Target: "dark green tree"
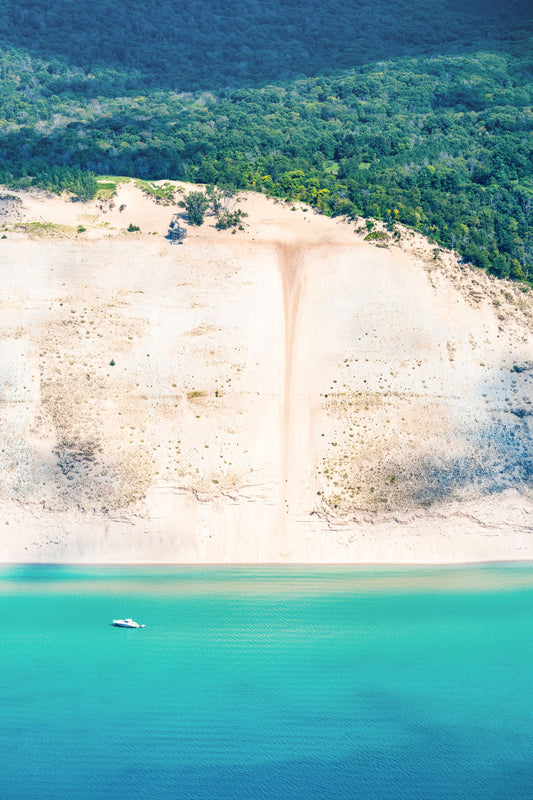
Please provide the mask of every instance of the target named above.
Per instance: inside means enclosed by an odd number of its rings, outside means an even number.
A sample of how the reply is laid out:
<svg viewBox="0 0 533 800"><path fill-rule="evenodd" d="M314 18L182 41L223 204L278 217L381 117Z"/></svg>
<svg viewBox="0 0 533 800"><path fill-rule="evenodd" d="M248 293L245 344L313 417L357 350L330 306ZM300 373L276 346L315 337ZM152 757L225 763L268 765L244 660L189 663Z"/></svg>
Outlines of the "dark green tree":
<svg viewBox="0 0 533 800"><path fill-rule="evenodd" d="M208 206L208 200L203 192L198 191L194 191L185 196L184 204L187 214L189 223L194 226L200 226L203 224L205 216L205 212Z"/></svg>

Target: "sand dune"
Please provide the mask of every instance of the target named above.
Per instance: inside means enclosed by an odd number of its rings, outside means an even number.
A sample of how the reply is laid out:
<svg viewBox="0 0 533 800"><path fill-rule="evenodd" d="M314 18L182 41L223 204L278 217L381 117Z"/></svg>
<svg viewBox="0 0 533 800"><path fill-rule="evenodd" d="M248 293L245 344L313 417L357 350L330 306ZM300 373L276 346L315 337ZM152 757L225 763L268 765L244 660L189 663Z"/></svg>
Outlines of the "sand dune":
<svg viewBox="0 0 533 800"><path fill-rule="evenodd" d="M533 548L533 295L512 283L496 281L462 264L408 231L382 248L363 240L366 229L250 194L238 203L249 215L244 232L216 231L211 217L180 246L164 239L173 208L158 205L132 183L123 184L113 202L75 203L31 193L3 206L6 239L0 240L1 277L0 352L0 560L77 562L450 562L532 558ZM142 231L127 233L130 222Z"/></svg>

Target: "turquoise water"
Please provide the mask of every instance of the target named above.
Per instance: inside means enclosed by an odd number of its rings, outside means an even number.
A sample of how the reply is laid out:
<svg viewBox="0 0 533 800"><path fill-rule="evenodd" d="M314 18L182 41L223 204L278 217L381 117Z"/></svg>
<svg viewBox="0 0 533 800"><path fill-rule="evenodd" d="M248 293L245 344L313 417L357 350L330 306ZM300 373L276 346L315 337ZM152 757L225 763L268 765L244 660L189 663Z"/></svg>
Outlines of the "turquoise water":
<svg viewBox="0 0 533 800"><path fill-rule="evenodd" d="M106 568L28 567L0 568L0 797L4 800L180 799L185 800L464 800L531 800L533 793L533 567L516 565L424 569L382 568ZM111 628L110 619L126 616L147 624L141 631Z"/></svg>

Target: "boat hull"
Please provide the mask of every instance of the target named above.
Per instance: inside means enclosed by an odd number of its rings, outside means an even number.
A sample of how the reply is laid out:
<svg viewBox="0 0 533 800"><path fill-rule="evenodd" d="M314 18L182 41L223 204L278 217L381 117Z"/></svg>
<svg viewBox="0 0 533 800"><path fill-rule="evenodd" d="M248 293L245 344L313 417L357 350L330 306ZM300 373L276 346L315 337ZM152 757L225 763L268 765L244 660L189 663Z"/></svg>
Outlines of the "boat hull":
<svg viewBox="0 0 533 800"><path fill-rule="evenodd" d="M130 628L141 628L146 627L135 622L127 620L113 620L112 625L117 627Z"/></svg>

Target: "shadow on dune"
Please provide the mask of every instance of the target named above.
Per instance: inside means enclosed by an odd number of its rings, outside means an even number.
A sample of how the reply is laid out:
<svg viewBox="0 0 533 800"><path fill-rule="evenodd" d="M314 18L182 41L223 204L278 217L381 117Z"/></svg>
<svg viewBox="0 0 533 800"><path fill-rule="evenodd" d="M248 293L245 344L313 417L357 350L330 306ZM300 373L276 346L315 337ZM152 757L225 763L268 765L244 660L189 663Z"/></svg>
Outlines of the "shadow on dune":
<svg viewBox="0 0 533 800"><path fill-rule="evenodd" d="M514 489L524 496L533 497L533 369L518 373L505 363L487 379L472 386L473 396L443 398L432 403L428 397L425 415L415 396L392 400L379 411L381 422L391 422L383 441L376 445L372 437L357 433L358 438L345 439L336 457L330 449L326 465L329 487L327 504L348 514L353 510L384 511L403 511L429 507L452 501L470 501ZM354 428L354 417L344 423L347 430L361 430L372 409L360 412L357 421L363 426Z"/></svg>
<svg viewBox="0 0 533 800"><path fill-rule="evenodd" d="M518 374L505 364L490 381L480 387L485 407L480 409L478 427L456 432L465 442L465 454L463 458L446 460L445 454L439 464L437 460L419 465L419 474L423 477L414 497L416 501L427 504L444 500L498 493L507 489L515 489L528 495L533 493L533 408L528 397L533 398L533 371L528 370Z"/></svg>

